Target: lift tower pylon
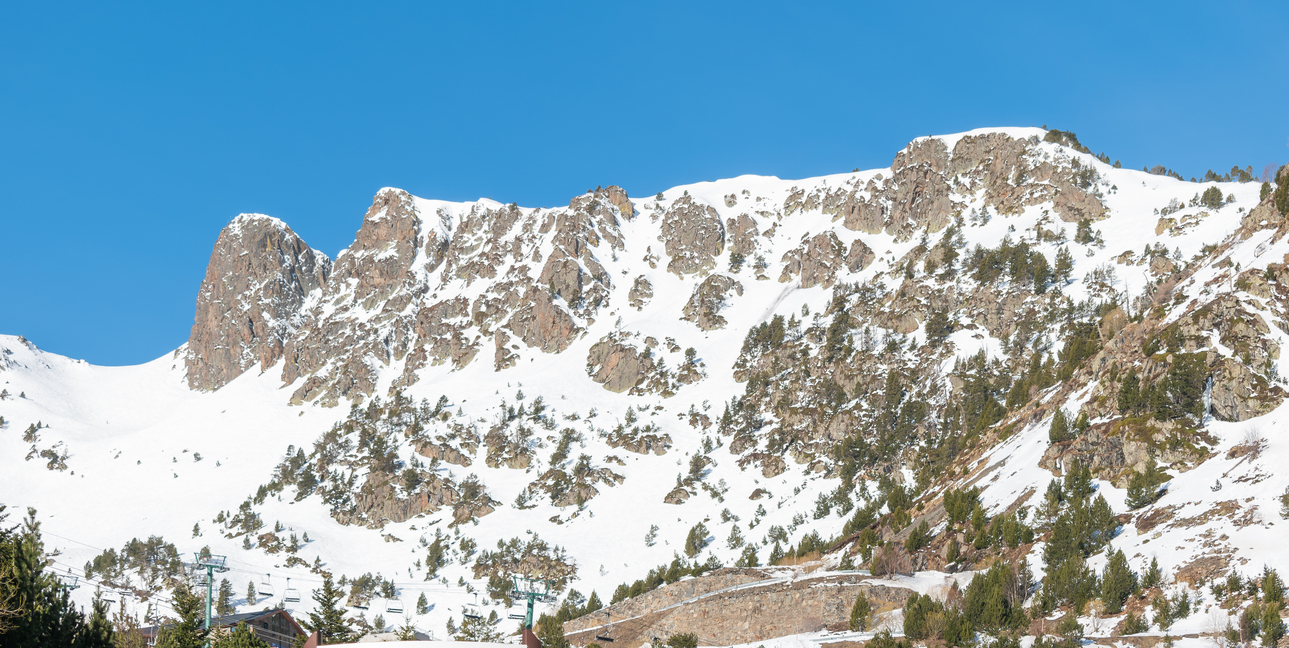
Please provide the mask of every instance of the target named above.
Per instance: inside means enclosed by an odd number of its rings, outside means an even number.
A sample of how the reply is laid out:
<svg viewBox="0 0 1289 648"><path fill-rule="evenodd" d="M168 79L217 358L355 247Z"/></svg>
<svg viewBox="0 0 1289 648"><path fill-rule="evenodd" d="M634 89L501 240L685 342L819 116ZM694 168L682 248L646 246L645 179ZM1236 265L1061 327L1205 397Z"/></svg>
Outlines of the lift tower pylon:
<svg viewBox="0 0 1289 648"><path fill-rule="evenodd" d="M206 631L210 629L212 621L213 579L214 573L224 573L230 571L226 564L226 557L221 555L212 555L208 553L202 552L195 555L197 565L206 569L206 594L205 627Z"/></svg>

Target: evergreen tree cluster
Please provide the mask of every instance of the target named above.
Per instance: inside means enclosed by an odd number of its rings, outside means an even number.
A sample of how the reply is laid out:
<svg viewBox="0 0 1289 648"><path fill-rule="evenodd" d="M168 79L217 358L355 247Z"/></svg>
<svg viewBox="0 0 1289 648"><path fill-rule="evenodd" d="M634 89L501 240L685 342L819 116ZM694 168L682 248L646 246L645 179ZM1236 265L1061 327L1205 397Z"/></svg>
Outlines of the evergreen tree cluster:
<svg viewBox="0 0 1289 648"><path fill-rule="evenodd" d="M785 321L782 315L776 315L769 321L754 326L749 329L742 346L741 354L753 354L773 351L783 344L785 335Z"/></svg>
<svg viewBox="0 0 1289 648"><path fill-rule="evenodd" d="M1200 205L1212 209L1218 209L1224 205L1224 197L1220 189L1216 185L1206 189L1201 195L1199 202Z"/></svg>
<svg viewBox="0 0 1289 648"><path fill-rule="evenodd" d="M617 586L609 605L611 605L653 590L663 585L675 583L685 576L699 576L722 566L713 556L705 563L690 563L677 555L670 564L664 564L650 571L644 579L639 579L628 585L624 583Z"/></svg>
<svg viewBox="0 0 1289 648"><path fill-rule="evenodd" d="M5 505L0 505L0 613L0 646L43 648L109 648L114 645L114 633L107 615L107 605L96 598L88 614L71 603L69 592L52 573L46 570L46 556L39 526L33 509L28 509L28 517L21 526L6 526Z"/></svg>
<svg viewBox="0 0 1289 648"><path fill-rule="evenodd" d="M1158 499L1162 492L1159 486L1168 480L1168 476L1158 469L1155 462L1151 459L1145 472L1141 472L1134 470L1129 482L1126 503L1129 509L1138 509L1153 503Z"/></svg>
<svg viewBox="0 0 1289 648"><path fill-rule="evenodd" d="M1119 527L1114 514L1102 495L1096 494L1089 469L1075 460L1062 481L1052 480L1045 496L1044 508L1054 519L1051 525L1051 533L1043 553L1046 578L1043 585L1040 605L1045 611L1069 603L1077 611L1099 594L1099 582L1096 574L1086 565L1085 560L1103 549L1113 537Z"/></svg>
<svg viewBox="0 0 1289 648"><path fill-rule="evenodd" d="M1055 384L1056 368L1054 359L1050 356L1040 353L1034 353L1031 357L1029 365L1025 372L1018 377L1007 393L1006 406L1009 409L1021 407L1030 400L1032 390L1043 390Z"/></svg>
<svg viewBox="0 0 1289 648"><path fill-rule="evenodd" d="M145 540L132 539L126 543L119 552L111 548L105 550L84 565L85 578L98 578L107 582L118 582L123 580L128 572L135 572L147 587L152 588L174 585L183 572L183 565L176 547L159 536L152 536Z"/></svg>
<svg viewBox="0 0 1289 648"><path fill-rule="evenodd" d="M1135 368L1129 369L1120 381L1117 402L1120 411L1133 416L1149 415L1160 421L1176 420L1185 417L1197 420L1204 415L1203 395L1209 375L1204 355L1200 353L1179 353L1172 353L1173 361L1163 376L1153 383L1144 383Z"/></svg>
<svg viewBox="0 0 1289 648"><path fill-rule="evenodd" d="M494 643L501 641L505 634L499 628L501 620L496 610L491 610L487 617L471 618L464 619L459 629L450 619L446 627L447 633L457 641Z"/></svg>
<svg viewBox="0 0 1289 648"><path fill-rule="evenodd" d="M1033 578L1025 561L1018 564L998 561L983 574L977 574L968 586L963 599L962 611L976 629L995 635L1004 630L1020 630L1028 624L1030 618L1022 606L1028 592Z"/></svg>
<svg viewBox="0 0 1289 648"><path fill-rule="evenodd" d="M927 595L920 595L915 593L910 596L903 609L904 620L903 625L905 637L915 642L937 639L949 646L964 646L971 642L973 634L972 620L958 607L954 605L946 606Z"/></svg>
<svg viewBox="0 0 1289 648"><path fill-rule="evenodd" d="M1013 243L1010 236L1006 236L996 249L984 248L977 245L964 263L964 268L971 273L973 279L983 285L993 284L1005 278L1013 285L1026 285L1036 294L1044 294L1055 278L1052 268L1047 259L1042 253L1031 249L1027 242Z"/></svg>
<svg viewBox="0 0 1289 648"><path fill-rule="evenodd" d="M960 524L969 520L975 510L980 504L979 489L974 486L968 489L950 489L943 495L943 505L950 524Z"/></svg>
<svg viewBox="0 0 1289 648"><path fill-rule="evenodd" d="M1265 647L1275 647L1286 634L1286 627L1281 615L1285 607L1285 585L1276 570L1264 566L1262 574L1256 578L1243 579L1233 571L1224 583L1214 584L1213 591L1218 598L1238 596L1246 596L1252 600L1240 615L1237 628L1233 628L1231 640L1250 645L1259 642ZM1237 599L1233 604L1238 607L1241 602Z"/></svg>
<svg viewBox="0 0 1289 648"><path fill-rule="evenodd" d="M569 648L570 644L564 636L562 624L558 617L545 614L541 614L535 623L534 631L544 648Z"/></svg>
<svg viewBox="0 0 1289 648"><path fill-rule="evenodd" d="M1211 169L1207 170L1202 179L1203 182L1235 182L1244 183L1256 181L1252 166L1248 166L1244 169L1240 169L1238 165L1234 165L1225 175L1219 175Z"/></svg>

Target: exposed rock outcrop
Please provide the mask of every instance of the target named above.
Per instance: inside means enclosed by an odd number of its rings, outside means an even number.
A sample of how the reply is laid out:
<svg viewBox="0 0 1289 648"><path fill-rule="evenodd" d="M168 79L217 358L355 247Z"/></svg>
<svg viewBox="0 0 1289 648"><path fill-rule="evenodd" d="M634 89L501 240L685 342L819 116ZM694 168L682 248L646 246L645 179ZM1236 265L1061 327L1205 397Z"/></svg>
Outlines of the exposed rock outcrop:
<svg viewBox="0 0 1289 648"><path fill-rule="evenodd" d="M520 308L511 318L506 326L531 348L536 348L548 353L562 352L570 344L578 330L575 320L544 291L533 289L528 296L528 304Z"/></svg>
<svg viewBox="0 0 1289 648"><path fill-rule="evenodd" d="M633 345L625 344L622 340L610 335L593 345L588 353L587 370L592 380L603 385L605 389L619 393L626 392L634 387L653 371L654 363L652 358L646 356Z"/></svg>
<svg viewBox="0 0 1289 648"><path fill-rule="evenodd" d="M443 507L455 504L459 498L456 490L451 483L431 473L420 473L421 484L415 492L401 497L392 475L378 472L369 474L363 485L353 496L353 506L334 509L332 515L340 524L349 525L361 524L373 528L382 528L387 523L400 523L418 515L436 511Z"/></svg>
<svg viewBox="0 0 1289 648"><path fill-rule="evenodd" d="M725 275L716 274L710 276L697 286L683 310L682 320L693 322L703 331L723 328L727 322L719 313L726 303L729 293L733 292L739 296L743 295L743 287L741 283Z"/></svg>
<svg viewBox="0 0 1289 648"><path fill-rule="evenodd" d="M638 310L642 310L651 300L653 296L653 290L651 282L642 275L636 278L628 294L628 304Z"/></svg>
<svg viewBox="0 0 1289 648"><path fill-rule="evenodd" d="M326 283L332 264L324 254L310 248L287 226L276 218L243 213L226 226L217 240L197 300L195 321L191 331L185 358L188 384L195 389L211 390L220 388L257 363L264 371L283 357L283 345L302 324L302 309L309 295Z"/></svg>
<svg viewBox="0 0 1289 648"><path fill-rule="evenodd" d="M849 266L851 262L844 246L835 234L831 231L818 234L803 241L801 245L785 253L782 258L783 270L779 282L789 282L793 276L800 275L801 288L809 288L817 286L830 287L835 283L838 270ZM858 253L862 261L863 248Z"/></svg>
<svg viewBox="0 0 1289 648"><path fill-rule="evenodd" d="M760 233L755 220L746 214L740 214L737 219L729 217L726 221L726 227L729 239L731 254L739 254L749 258L756 252L757 240Z"/></svg>
<svg viewBox="0 0 1289 648"><path fill-rule="evenodd" d="M725 227L715 209L710 206L696 202L688 194L673 202L663 217L661 233L667 255L671 257L666 270L681 275L710 271L715 265L715 258L723 252L725 240Z"/></svg>

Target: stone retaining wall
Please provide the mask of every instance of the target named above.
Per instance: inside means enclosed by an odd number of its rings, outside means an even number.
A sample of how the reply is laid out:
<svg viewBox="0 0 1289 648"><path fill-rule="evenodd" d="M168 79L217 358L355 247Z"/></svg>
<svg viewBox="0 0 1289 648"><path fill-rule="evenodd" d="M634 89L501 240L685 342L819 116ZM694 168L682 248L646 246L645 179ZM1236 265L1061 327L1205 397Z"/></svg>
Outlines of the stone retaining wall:
<svg viewBox="0 0 1289 648"><path fill-rule="evenodd" d="M717 593L671 609L655 608L632 615L613 615L614 622L606 634L613 639L613 648L634 648L649 642L654 637L665 640L670 635L680 633L696 633L700 645L727 645L760 641L796 633L816 631L826 628L843 629L848 623L850 610L858 593L864 591L876 612L902 607L911 590L866 582L872 577L856 574L841 574L823 577L773 583ZM583 645L595 641L596 632L605 633L603 615L593 615L592 624L584 617L578 629L572 627L574 622L565 625L566 635L573 645ZM674 597L680 600L693 597Z"/></svg>
<svg viewBox="0 0 1289 648"><path fill-rule="evenodd" d="M603 625L607 611L612 619L623 619L640 616L698 596L744 584L773 578L768 574L758 569L724 568L703 576L684 580L664 586L618 603L596 613L572 620L564 624L565 634Z"/></svg>

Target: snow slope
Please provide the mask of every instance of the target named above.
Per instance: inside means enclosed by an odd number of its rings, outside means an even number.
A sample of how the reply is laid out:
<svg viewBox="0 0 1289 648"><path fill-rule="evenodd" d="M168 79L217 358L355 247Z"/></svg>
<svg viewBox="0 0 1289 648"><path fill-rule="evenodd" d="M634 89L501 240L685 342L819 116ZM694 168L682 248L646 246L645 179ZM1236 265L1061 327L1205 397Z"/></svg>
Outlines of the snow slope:
<svg viewBox="0 0 1289 648"><path fill-rule="evenodd" d="M863 185L887 169L795 180L750 176L680 186L633 203L641 216L620 225L627 249L603 265L617 280L609 312L561 354L521 349L517 366L497 373L484 357L455 372L447 365L427 367L407 393L417 400L447 396L456 415L485 431L503 403L543 398L561 424L584 432L584 451L597 459L617 455L625 484L601 489L581 513L544 503L523 511L510 503L543 469L542 462L527 471L483 466L443 467L458 477L475 472L502 507L451 534L475 539L480 548L533 533L568 550L579 568L574 588L609 599L614 587L672 559L692 526L703 521L715 539L706 552L729 565L740 551L725 545L733 524L758 544L772 525L788 528L793 542L812 530L832 538L846 522L835 514L813 519L814 501L839 483L790 462L786 473L769 479L734 464L738 456L717 448L708 484L724 484L721 500L700 491L683 506L662 503L708 435L685 422L692 407L716 420L724 403L744 391L730 372L747 329L777 314L823 313L832 291L777 282L781 256L811 234L832 230L846 246L860 238L878 254L876 263L843 279L899 285L893 267L921 241L847 231L817 208L784 216L779 209L793 192ZM267 576L279 601L287 580L305 596L288 607L298 614L308 610L319 575L215 533L214 514L235 508L267 480L289 446L306 447L346 414L345 407L289 406L294 385L281 385L280 366L250 371L215 392L194 392L186 387L182 350L137 367L99 367L41 351L21 338L0 335L0 385L14 397L0 402L0 496L14 523L28 505L35 508L58 569L79 573L90 558L133 537L162 536L190 555L205 546L229 557L229 578L239 596ZM1116 267L1113 291L1135 295L1154 280L1139 266L1116 265L1115 258L1159 241L1189 260L1206 245L1227 239L1258 200L1258 183L1190 183L1107 165L1054 143L1037 146L1052 158L1076 158L1097 170L1110 218L1096 223L1105 245L1076 247L1074 281L1065 291L1077 301L1099 294L1084 278L1098 266ZM1289 484L1289 475L1273 469L1289 459L1281 422L1289 419L1284 407L1271 414L1235 425L1210 420L1206 425L1221 441L1216 457L1175 482L1157 506L1180 505L1180 517L1201 513L1220 500L1237 499L1251 512L1250 524L1237 528L1222 520L1195 525L1191 536L1138 534L1131 525L1114 541L1139 566L1154 556L1165 566L1183 565L1204 552L1203 534L1229 535L1247 575L1267 564L1289 574L1289 554L1281 551L1274 498ZM257 507L263 519L311 537L299 556L338 574L380 573L396 581L406 610L424 592L434 608L412 622L439 635L483 586L459 556L433 580L425 580L421 539L449 526L451 510L374 530L338 525L317 496L293 503L288 496ZM737 277L745 290L721 312L730 325L707 333L678 317L698 280L647 267L640 260L649 244L659 254L657 219L649 217L685 195L714 208L723 219L757 212L762 233L773 223L776 234L763 242L770 281L757 281L746 267ZM586 377L586 357L591 345L615 329L695 348L708 377L668 398L610 393ZM1023 429L982 461L998 465L984 489L984 501L998 510L1030 487L1041 493L1052 474L1036 465L1046 446L1046 425ZM1038 241L1033 234L1040 225L1073 240L1076 226L1051 217L1045 205L964 229L967 245L995 246L1006 236L1025 238L1050 259L1064 243ZM640 455L608 447L596 433L625 419L630 408L673 438L673 448L663 456ZM1158 210L1175 200L1184 203L1214 184L1235 200L1218 210L1187 208L1172 216L1194 215L1198 221L1178 236L1156 234ZM1260 234L1228 253L1245 268L1281 259L1289 245ZM1236 464L1223 454L1254 427L1271 441L1260 460ZM67 471L51 471L20 436L37 420L44 425L34 446L66 452ZM1000 349L1001 342L963 330L953 336L960 357ZM656 297L641 311L625 307L630 276L648 277ZM417 199L421 212L463 214L474 205ZM1117 512L1124 510L1122 490L1098 483ZM984 205L981 195L954 195L973 213ZM383 372L376 393L384 393L399 373L392 366ZM1041 129L1004 129L1014 137L1043 137ZM75 593L83 604L96 593L91 581ZM1219 271L1192 277L1196 291ZM984 131L941 137L948 145ZM762 505L766 512L754 530L746 528ZM772 493L768 499L747 498L758 487ZM657 542L649 547L643 538L657 525ZM1200 612L1173 632L1201 623ZM379 602L365 613L369 619L382 611ZM739 205L726 207L729 194L740 196ZM721 521L725 509L739 521ZM469 285L450 288L471 296ZM242 602L243 611L264 606Z"/></svg>

